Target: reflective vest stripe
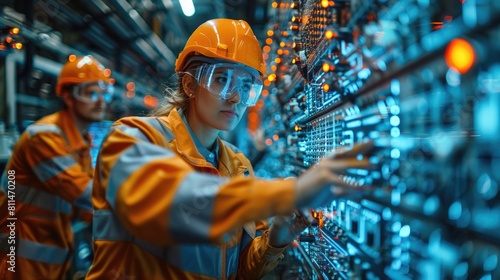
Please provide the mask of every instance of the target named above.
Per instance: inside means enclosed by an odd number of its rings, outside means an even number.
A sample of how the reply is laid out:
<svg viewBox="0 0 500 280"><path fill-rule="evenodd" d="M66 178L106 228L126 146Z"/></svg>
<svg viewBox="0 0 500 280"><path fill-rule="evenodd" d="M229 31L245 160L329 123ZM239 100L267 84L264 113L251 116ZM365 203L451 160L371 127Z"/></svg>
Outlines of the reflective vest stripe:
<svg viewBox="0 0 500 280"><path fill-rule="evenodd" d="M26 130L29 136L32 137L39 133L44 132L52 132L63 135L64 136L63 132L62 131L57 125L53 124L32 124L26 128Z"/></svg>
<svg viewBox="0 0 500 280"><path fill-rule="evenodd" d="M175 153L148 142L137 142L128 148L123 152L122 152L112 168L109 175L108 186L106 194L106 198L113 208L115 207L115 199L120 187L129 176L131 174L145 165L151 162L162 158L167 159L173 156Z"/></svg>
<svg viewBox="0 0 500 280"><path fill-rule="evenodd" d="M147 142L149 142L149 140L146 136L146 135L141 132L138 128L126 126L124 125L117 125L119 126L115 126L111 127L108 134L110 134L116 130L120 130L120 131L125 133L138 139Z"/></svg>
<svg viewBox="0 0 500 280"><path fill-rule="evenodd" d="M157 118L153 117L152 118L144 117L139 118L143 121L144 121L155 128L155 129L163 134L167 140L167 142L169 142L176 138L175 137L175 136L171 130L162 122Z"/></svg>
<svg viewBox="0 0 500 280"><path fill-rule="evenodd" d="M198 244L174 246L155 246L136 238L130 234L116 216L111 210L94 210L93 229L93 239L96 241L100 240L120 242L131 242L148 252L163 260L171 265L188 272L219 279L221 278L222 251L220 248L206 244L202 245ZM237 272L238 262L238 253L240 249L239 244L231 248L226 249L226 260L227 276ZM200 261L193 262L193 258Z"/></svg>
<svg viewBox="0 0 500 280"><path fill-rule="evenodd" d="M33 261L46 263L56 265L62 264L66 262L69 255L69 248L61 248L56 246L44 244L28 240L27 239L17 238L15 241L15 252L16 256L22 258L27 259ZM0 233L0 243L7 244L9 236L4 233Z"/></svg>
<svg viewBox="0 0 500 280"><path fill-rule="evenodd" d="M33 171L37 176L42 183L64 171L69 168L77 164L77 163L72 156L68 154L69 155L59 156L53 157L33 167Z"/></svg>
<svg viewBox="0 0 500 280"><path fill-rule="evenodd" d="M75 205L83 209L88 211L92 211L93 210L91 196L93 183L92 179L87 185L81 195L74 201L74 205Z"/></svg>
<svg viewBox="0 0 500 280"><path fill-rule="evenodd" d="M62 248L55 246L39 243L24 239L18 239L17 242L18 242L17 253L19 257L34 261L57 265L65 263L67 260L69 252L69 249Z"/></svg>
<svg viewBox="0 0 500 280"><path fill-rule="evenodd" d="M209 241L209 234L214 206L214 199L221 185L229 179L201 173L193 172L184 177L178 188L172 201L168 219L172 236L176 240L182 243L188 242L194 240L202 240Z"/></svg>
<svg viewBox="0 0 500 280"><path fill-rule="evenodd" d="M71 212L71 204L58 196L50 194L42 190L22 185L16 185L15 190L15 199L22 202L24 204L34 206L46 210L68 214ZM6 195L8 194L6 178L3 172L2 177L1 189Z"/></svg>

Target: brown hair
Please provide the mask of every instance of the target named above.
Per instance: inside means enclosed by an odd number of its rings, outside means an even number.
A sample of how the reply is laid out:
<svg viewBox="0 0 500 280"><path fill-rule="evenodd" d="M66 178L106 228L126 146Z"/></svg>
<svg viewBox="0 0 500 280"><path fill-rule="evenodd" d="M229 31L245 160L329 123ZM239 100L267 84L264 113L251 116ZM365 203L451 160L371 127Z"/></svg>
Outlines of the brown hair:
<svg viewBox="0 0 500 280"><path fill-rule="evenodd" d="M177 72L177 89L169 87L165 87L165 97L161 104L150 113L150 116L166 116L170 113L172 109L180 108L186 116L189 112L190 98L186 93L182 85L182 80L185 75L189 75L193 76L192 70L195 70L195 68L204 63L199 61L194 60L187 65L185 72Z"/></svg>
<svg viewBox="0 0 500 280"><path fill-rule="evenodd" d="M178 78L177 89L169 87L165 87L165 97L161 104L153 110L150 114L152 116L157 116L155 117L163 116L167 116L170 112L172 110L176 108L180 108L186 114L188 113L190 101L189 96L185 92L181 83L183 75L186 73L177 73Z"/></svg>

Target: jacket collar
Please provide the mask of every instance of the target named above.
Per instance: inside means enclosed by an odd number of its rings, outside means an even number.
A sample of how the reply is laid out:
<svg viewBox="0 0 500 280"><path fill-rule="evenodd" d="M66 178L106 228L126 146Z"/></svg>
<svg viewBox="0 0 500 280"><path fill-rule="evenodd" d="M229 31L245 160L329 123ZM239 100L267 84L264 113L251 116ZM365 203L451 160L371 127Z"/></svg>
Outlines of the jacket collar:
<svg viewBox="0 0 500 280"><path fill-rule="evenodd" d="M206 161L211 163L211 164L217 168L218 166L218 158L219 150L220 144L219 146L219 141L215 141L215 146L212 152L203 145L198 137L192 129L189 124L186 117L181 110L177 110L178 113L183 121L186 128L190 135L190 137L193 141L194 145L195 145L197 150L203 157Z"/></svg>
<svg viewBox="0 0 500 280"><path fill-rule="evenodd" d="M86 134L85 139L80 132L75 124L71 115L68 109L62 109L59 114L59 118L56 124L61 128L65 135L68 143L72 150L90 149L91 144L91 140L90 135Z"/></svg>
<svg viewBox="0 0 500 280"><path fill-rule="evenodd" d="M190 136L189 132L177 109L173 109L166 118L171 127L176 139L176 144L177 152L189 162L194 165L200 167L213 167L205 159L197 149L193 140ZM247 168L241 159L242 155L237 155L225 145L219 136L217 139L219 148L219 167L220 175L225 176L223 175L232 176L241 173Z"/></svg>
<svg viewBox="0 0 500 280"><path fill-rule="evenodd" d="M219 137L218 139L219 143L219 147L225 147L220 149L219 156L219 170L222 176L234 176L239 174L248 175L250 174L251 167L246 165L245 162L249 165L250 164L247 158L241 153L236 153L225 145L223 141Z"/></svg>
<svg viewBox="0 0 500 280"><path fill-rule="evenodd" d="M176 144L177 152L187 159L192 163L196 165L202 165L207 164L203 156L199 153L193 140L190 135L188 130L183 121L182 118L177 111L177 109L173 109L167 117L167 119L172 128L172 132L174 133L176 140Z"/></svg>

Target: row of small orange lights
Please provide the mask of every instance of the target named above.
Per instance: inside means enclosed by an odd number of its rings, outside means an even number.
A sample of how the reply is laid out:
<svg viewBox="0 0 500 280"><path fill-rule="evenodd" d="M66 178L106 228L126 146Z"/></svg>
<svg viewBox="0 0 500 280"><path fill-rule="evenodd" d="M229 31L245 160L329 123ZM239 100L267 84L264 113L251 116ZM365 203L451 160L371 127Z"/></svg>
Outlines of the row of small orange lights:
<svg viewBox="0 0 500 280"><path fill-rule="evenodd" d="M13 43L12 42L11 47L17 50L21 50L23 46L23 44L19 42L15 42L17 43ZM0 50L4 50L8 47L5 45L1 44L0 46ZM7 39L12 39L9 37L7 38L6 39L6 43L10 43L12 41Z"/></svg>
<svg viewBox="0 0 500 280"><path fill-rule="evenodd" d="M289 35L288 31L284 30L282 31L281 32L281 36L286 37L290 36ZM272 30L268 30L267 33L268 37L272 37L274 35L274 31Z"/></svg>
<svg viewBox="0 0 500 280"><path fill-rule="evenodd" d="M466 40L458 38L451 41L447 46L445 50L445 61L449 68L450 68L461 74L465 74L472 68L475 63L476 59L476 53L471 43ZM322 70L326 73L334 70L335 66L325 62L322 65ZM328 92L330 90L330 86L328 83L324 83L320 86L324 92Z"/></svg>
<svg viewBox="0 0 500 280"><path fill-rule="evenodd" d="M271 50L271 46L273 42L272 38L275 34L273 30L268 30L267 33L268 37L265 42L266 44L263 48L263 52L264 60L269 60L269 54ZM269 87L272 82L276 81L276 74L274 73L277 69L277 65L272 65L271 69L273 73L267 76L267 79L264 80L264 86ZM272 5L273 8L285 8L298 9L298 3L294 2L289 5L286 3L281 3L273 2ZM252 109L249 115L249 125L253 126L257 123L258 117L258 113ZM287 44L281 41L280 46L281 48L276 51L279 56L283 55L289 55L290 51L287 49L282 50ZM338 34L330 29L325 32L325 37L328 39L336 38ZM334 1L324 0L321 3L323 8L333 7L335 5ZM270 137L265 141L268 146L272 145L273 140L278 140L279 139L278 135L275 135L272 140ZM274 64L280 64L283 60L279 57L274 58ZM262 97L267 97L269 93L268 89L264 89L262 93ZM300 22L300 18L294 16L292 19L292 22ZM296 64L300 60L297 58L292 58L292 64ZM288 31L282 31L281 35L285 37L289 35ZM327 92L329 89L329 85L324 83L323 88ZM331 66L331 70L328 64L323 66L323 70L327 65L330 72L335 67ZM291 48L296 48L295 43L293 43ZM296 31L291 26L290 28L292 31Z"/></svg>
<svg viewBox="0 0 500 280"><path fill-rule="evenodd" d="M322 8L334 7L335 6L335 2L330 0L322 0L321 3Z"/></svg>
<svg viewBox="0 0 500 280"><path fill-rule="evenodd" d="M248 118L248 126L251 131L257 131L260 121L259 115L258 111L263 107L263 101L259 99L259 103L254 107L250 108ZM283 60L279 57L276 57L273 62L275 63L271 67L272 73L268 75L266 79L264 79L264 87L270 87L272 82L276 81L277 77L275 73L278 68L276 64L280 64ZM269 58L269 54L271 51L271 46L273 43L273 36L275 35L275 31L270 29L266 32L268 37L265 41L266 44L263 48L263 57L266 62ZM273 2L272 5L273 8L284 8L282 9L290 8L294 9L298 8L298 4L294 2L290 4L284 3ZM278 56L289 55L290 51L287 49L282 49L286 47L286 43L280 42L280 47L277 51ZM271 146L273 142L279 139L279 135L274 135L273 137L265 140L265 144L268 146ZM269 94L269 90L266 88L264 88L262 92L262 97L267 97ZM285 30L281 31L281 37L289 37L289 32Z"/></svg>
<svg viewBox="0 0 500 280"><path fill-rule="evenodd" d="M273 7L271 8L276 8L285 9L291 7L289 8L293 8L293 5L296 3L292 3L291 5L287 3L284 3L282 2L278 4L278 2L274 1L276 2L272 2L271 6Z"/></svg>
<svg viewBox="0 0 500 280"><path fill-rule="evenodd" d="M263 48L263 54L264 60L269 60L269 53L271 50L271 46L273 42L272 36L275 34L273 30L268 30L267 33L268 37L265 42L267 44ZM275 52L280 56L286 55L284 56L290 55L290 49L289 51L290 44L283 42L279 43L280 48ZM276 74L272 74L268 75L267 79L264 80L264 86L269 87L276 79ZM282 57L275 57L273 66L271 64L271 71L276 73L277 67L282 61ZM282 31L281 34L284 38L288 36L288 31ZM263 96L267 96L268 92L267 93Z"/></svg>
<svg viewBox="0 0 500 280"><path fill-rule="evenodd" d="M261 98L255 106L249 108L248 119L248 129L255 132L260 126L260 119L259 112L264 105L264 101ZM262 91L261 95L265 98L269 95L269 91L267 88L271 86L272 82L276 81L276 74L273 73L277 70L277 66L274 64L270 66L272 73L265 78L263 82L265 87ZM265 41L266 44L263 48L263 58L266 62L269 58L269 53L271 50L271 45L274 43L272 38L275 34L274 30L270 29L267 32L268 37ZM266 139L265 142L268 146L272 145L272 139ZM289 35L287 31L282 31L281 34L283 37L287 37ZM279 64L281 62L281 58L275 58L274 63ZM278 8L278 3L273 1L272 5L274 8ZM287 4L280 4L280 8L287 7ZM281 55L285 52L280 49L278 54ZM285 43L281 42L279 46L284 47ZM286 55L290 51L286 50Z"/></svg>
<svg viewBox="0 0 500 280"><path fill-rule="evenodd" d="M263 107L265 102L261 99L259 99L256 105L252 107L249 108L248 112L248 118L247 122L249 130L255 132L259 129L260 125L260 117L259 112ZM267 88L266 90L265 88L261 94L267 96L269 92L268 92Z"/></svg>
<svg viewBox="0 0 500 280"><path fill-rule="evenodd" d="M295 2L294 2L290 4L281 2L282 3L273 2L271 6L273 7L271 8L278 8L283 9L285 8L298 9L299 4ZM335 4L335 2L331 0L322 0L321 2L321 6L324 8L333 7ZM461 0L463 1L465 0Z"/></svg>
<svg viewBox="0 0 500 280"><path fill-rule="evenodd" d="M267 32L268 37L265 41L266 45L263 48L263 57L266 62L269 58L269 53L271 50L271 46L273 42L274 31L270 29ZM265 88L270 86L272 82L276 80L276 74L272 73L272 74L268 75L266 79L264 79L264 84ZM266 98L269 94L269 92L266 88L262 92L262 96ZM271 71L274 72L278 69L276 65L271 65ZM273 61L277 64L281 63L281 59L278 57ZM278 52L279 56L283 54L283 50L279 49ZM279 46L283 45L284 47L284 43L282 42ZM288 54L288 49L287 52Z"/></svg>
<svg viewBox="0 0 500 280"><path fill-rule="evenodd" d="M279 140L280 136L279 138L279 135L275 134L271 137L273 138L268 138L265 140L265 144L268 146L270 146L274 143L272 142Z"/></svg>
<svg viewBox="0 0 500 280"><path fill-rule="evenodd" d="M468 41L458 38L451 41L448 45L445 51L445 61L449 67L461 74L468 72L472 67L476 60L476 54L472 45ZM274 34L274 30L268 30L267 35L270 37L265 40L267 45L263 48L264 52L264 57L267 61L269 57L269 52L271 51L272 37ZM330 40L338 37L338 33L330 29L325 31L324 35L326 39ZM276 80L276 74L273 73L268 76L264 83L266 87L270 86L272 82ZM325 62L322 66L322 70L326 73L334 70L335 66ZM334 1L328 0L322 0L320 5L324 8L332 7L335 5ZM271 138L266 139L266 145L271 146L274 138L275 141L279 139L278 135L274 135L272 140ZM323 83L321 87L324 92L328 92L331 86L327 83ZM434 30L442 28L443 22L433 22ZM446 16L443 20L448 23L454 19L450 16ZM287 8L289 4L281 3L279 5L280 8ZM274 61L277 65L282 61L278 56ZM277 2L273 2L272 7L277 9L278 5ZM292 9L296 8L297 3L293 2L291 6ZM277 51L278 55L282 55L284 51L280 49ZM294 64L298 62L298 58L293 58L292 63ZM264 97L268 95L268 91L264 89L263 94ZM272 65L273 72L276 72L276 65ZM294 23L301 20L296 19L291 18ZM299 27L293 25L289 28L293 31L293 27ZM253 112L256 116L258 118L257 112ZM462 5L466 0L461 0Z"/></svg>
<svg viewBox="0 0 500 280"><path fill-rule="evenodd" d="M11 47L15 49L20 50L22 49L23 45L21 42L14 42L12 37L8 36L5 39L5 43L10 44ZM19 35L20 31L20 28L16 27L14 27L9 30L9 34L12 35ZM6 45L0 44L0 50L4 50L8 47Z"/></svg>
<svg viewBox="0 0 500 280"><path fill-rule="evenodd" d="M149 94L148 94L144 96L143 101L146 106L153 108L157 106L158 104L158 99L155 97ZM126 96L129 98L134 98L135 96L135 90L136 86L134 82L131 81L126 84L126 90L127 88Z"/></svg>
<svg viewBox="0 0 500 280"><path fill-rule="evenodd" d="M11 28L9 31L9 34L14 35L18 35L20 32L20 28L16 27L14 27L15 28Z"/></svg>
<svg viewBox="0 0 500 280"><path fill-rule="evenodd" d="M263 48L263 55L265 60L269 60L269 53L271 50L271 46L273 42L272 38L274 34L274 30L268 30L267 33L268 37L265 42L267 44ZM269 75L264 81L264 86L269 87L272 82L276 81L276 76L275 72L278 66L272 64L271 69L273 73ZM258 110L252 110L249 114L249 125L254 126L258 122L259 118L257 111ZM279 43L281 48L276 51L279 56L284 55L289 55L290 53L288 49L282 50L286 45L284 42ZM279 140L279 137L276 133L272 138L268 138L264 141L267 146L271 146L273 142ZM325 32L325 37L328 39L336 38L338 34L330 29ZM323 8L333 7L335 5L334 1L323 0L321 4ZM285 3L272 2L272 8L288 8L289 5ZM283 60L279 57L274 60L275 64L280 64ZM294 2L290 6L293 10L298 8L298 4ZM262 94L265 98L269 94L268 90L264 89ZM288 31L282 31L281 35L285 37L289 36ZM292 19L292 22L300 22L300 18L296 18L295 15ZM329 84L323 84L324 90L328 91L329 87ZM291 60L293 64L297 63L299 61L298 57ZM328 69L329 72L335 68L332 65L331 70L327 63ZM295 43L293 43L291 48L296 48ZM291 25L290 30L296 31ZM299 127L295 127L296 131L301 129ZM322 67L325 69L326 65Z"/></svg>
<svg viewBox="0 0 500 280"><path fill-rule="evenodd" d="M129 82L126 84L126 88L127 90L126 95L128 98L132 98L135 97L135 83L133 82Z"/></svg>

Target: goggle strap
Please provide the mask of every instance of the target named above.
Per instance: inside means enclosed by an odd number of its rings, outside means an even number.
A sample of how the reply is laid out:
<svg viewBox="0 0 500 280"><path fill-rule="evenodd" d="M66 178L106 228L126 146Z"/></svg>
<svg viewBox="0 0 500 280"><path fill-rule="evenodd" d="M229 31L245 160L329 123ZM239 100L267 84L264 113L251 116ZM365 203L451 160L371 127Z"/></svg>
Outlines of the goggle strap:
<svg viewBox="0 0 500 280"><path fill-rule="evenodd" d="M200 83L200 79L204 69L207 65L206 63L205 63L201 65L196 68L195 79L198 83Z"/></svg>

